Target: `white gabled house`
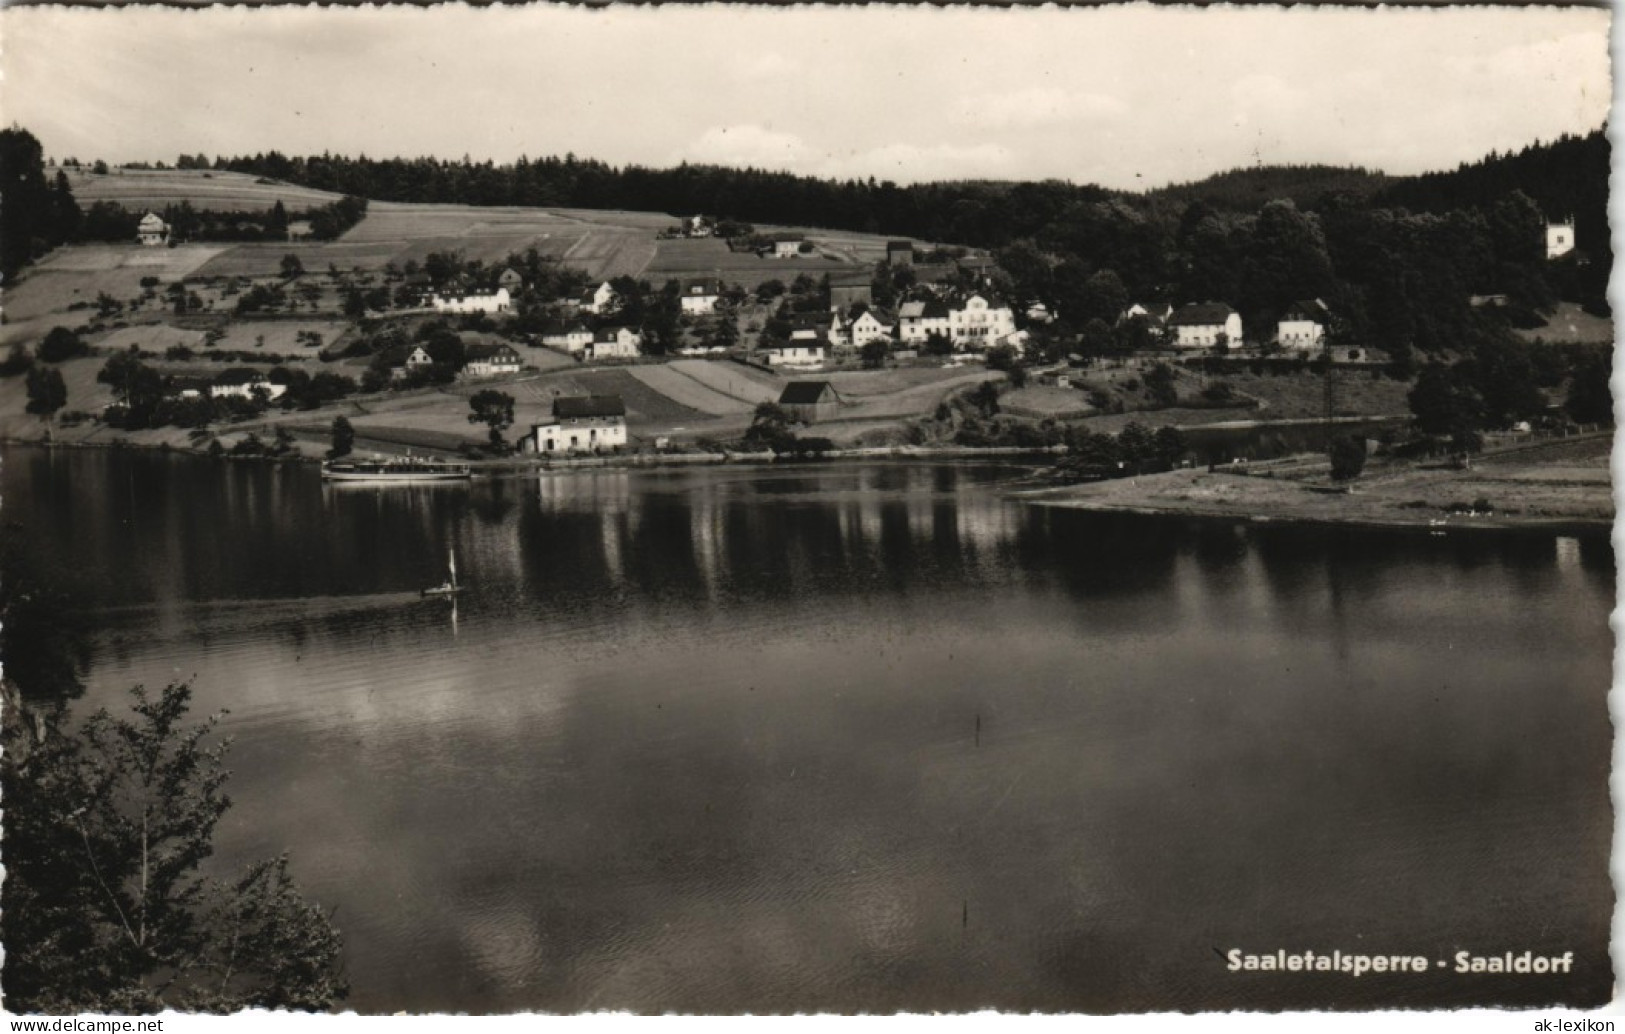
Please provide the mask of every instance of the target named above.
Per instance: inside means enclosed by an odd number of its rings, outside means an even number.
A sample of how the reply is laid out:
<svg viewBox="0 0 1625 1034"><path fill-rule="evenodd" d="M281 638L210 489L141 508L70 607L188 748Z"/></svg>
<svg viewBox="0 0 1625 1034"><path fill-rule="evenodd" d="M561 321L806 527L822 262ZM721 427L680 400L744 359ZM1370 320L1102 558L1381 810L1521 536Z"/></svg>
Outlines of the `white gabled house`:
<svg viewBox="0 0 1625 1034"><path fill-rule="evenodd" d="M1546 256L1548 260L1560 258L1574 250L1576 241L1574 224L1572 217L1565 222L1548 224L1546 228Z"/></svg>
<svg viewBox="0 0 1625 1034"><path fill-rule="evenodd" d="M1312 350L1321 347L1324 343L1329 317L1327 309L1319 299L1308 301L1299 301L1290 306L1278 321L1276 341L1285 349Z"/></svg>
<svg viewBox="0 0 1625 1034"><path fill-rule="evenodd" d="M585 291L571 300L577 309L600 315L610 312L617 307L618 297L614 288L606 280L596 287Z"/></svg>
<svg viewBox="0 0 1625 1034"><path fill-rule="evenodd" d="M874 340L891 341L897 320L883 310L865 306L858 310L857 315L845 319L837 315L830 332L831 343L837 351L849 349L858 350Z"/></svg>
<svg viewBox="0 0 1625 1034"><path fill-rule="evenodd" d="M137 238L139 243L144 246L161 246L168 243L170 228L158 215L149 211L139 221L137 229Z"/></svg>
<svg viewBox="0 0 1625 1034"><path fill-rule="evenodd" d="M822 365L826 362L827 351L823 338L808 338L789 342L767 349L766 354L769 366L809 367Z"/></svg>
<svg viewBox="0 0 1625 1034"><path fill-rule="evenodd" d="M1184 305L1175 310L1169 318L1168 324L1174 334L1173 345L1180 348L1211 348L1222 344L1229 350L1239 349L1243 343L1243 327L1240 315L1227 304L1218 302L1210 302Z"/></svg>

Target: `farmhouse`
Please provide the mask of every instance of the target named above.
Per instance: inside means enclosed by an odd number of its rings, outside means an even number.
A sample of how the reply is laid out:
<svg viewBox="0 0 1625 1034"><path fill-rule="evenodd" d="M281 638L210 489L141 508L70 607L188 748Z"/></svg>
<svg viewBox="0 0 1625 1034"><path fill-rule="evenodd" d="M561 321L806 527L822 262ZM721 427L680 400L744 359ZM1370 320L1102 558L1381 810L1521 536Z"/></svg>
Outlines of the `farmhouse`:
<svg viewBox="0 0 1625 1034"><path fill-rule="evenodd" d="M838 412L841 402L839 394L830 382L822 380L792 381L782 390L778 403L792 419L809 424L835 416Z"/></svg>
<svg viewBox="0 0 1625 1034"><path fill-rule="evenodd" d="M913 262L913 242L908 240L893 240L886 243L886 262L893 266L911 266Z"/></svg>
<svg viewBox="0 0 1625 1034"><path fill-rule="evenodd" d="M1173 312L1168 322L1175 334L1174 345L1183 348L1198 348L1215 347L1221 344L1230 349L1241 348L1243 331L1241 317L1227 304L1216 302L1184 305Z"/></svg>
<svg viewBox="0 0 1625 1034"><path fill-rule="evenodd" d="M700 278L684 281L681 287L680 299L682 312L686 314L701 315L713 313L720 299L720 282L714 278Z"/></svg>
<svg viewBox="0 0 1625 1034"><path fill-rule="evenodd" d="M950 332L950 316L946 304L936 299L910 301L903 304L899 311L899 337L906 344L923 345L932 334L940 334L947 338Z"/></svg>
<svg viewBox="0 0 1625 1034"><path fill-rule="evenodd" d="M1575 249L1575 236L1573 220L1571 218L1565 222L1548 224L1546 228L1546 256L1549 260L1560 258Z"/></svg>
<svg viewBox="0 0 1625 1034"><path fill-rule="evenodd" d="M474 313L483 313L490 314L508 312L510 305L510 294L504 287L491 292L473 292L462 295L442 295L437 292L431 296L431 305L437 312L465 314Z"/></svg>
<svg viewBox="0 0 1625 1034"><path fill-rule="evenodd" d="M872 275L866 271L852 273L838 273L830 275L830 307L832 311L846 312L856 305L868 305L872 300Z"/></svg>
<svg viewBox="0 0 1625 1034"><path fill-rule="evenodd" d="M770 366L820 366L826 361L826 338L814 337L795 340L767 349L767 360Z"/></svg>
<svg viewBox="0 0 1625 1034"><path fill-rule="evenodd" d="M499 276L497 282L499 287L508 291L511 297L524 287L524 283L520 274L511 268L505 268Z"/></svg>
<svg viewBox="0 0 1625 1034"><path fill-rule="evenodd" d="M714 235L714 224L709 218L703 215L697 215L690 218L686 218L683 223L683 233L686 238L707 238Z"/></svg>
<svg viewBox="0 0 1625 1034"><path fill-rule="evenodd" d="M636 331L626 326L605 326L594 331L592 340L586 349L586 359L590 361L614 358L637 358L641 344L641 335Z"/></svg>
<svg viewBox="0 0 1625 1034"><path fill-rule="evenodd" d="M550 321L543 329L541 339L543 345L564 350L572 354L578 354L586 350L593 342L593 331L583 323L576 321Z"/></svg>
<svg viewBox="0 0 1625 1034"><path fill-rule="evenodd" d="M983 350L1015 331L1013 312L1008 306L995 306L980 294L972 294L959 305L949 310L950 337L956 347Z"/></svg>
<svg viewBox="0 0 1625 1034"><path fill-rule="evenodd" d="M398 381L405 379L416 371L426 369L433 364L433 359L423 346L416 346L403 359L400 351L392 352L389 370L391 380Z"/></svg>
<svg viewBox="0 0 1625 1034"><path fill-rule="evenodd" d="M470 346L466 354L466 360L463 372L466 378L482 378L521 372L522 364L520 358L513 348L504 344Z"/></svg>
<svg viewBox="0 0 1625 1034"><path fill-rule="evenodd" d="M786 318L791 327L790 340L797 342L816 340L826 340L832 337L838 324L838 314L828 312L790 313Z"/></svg>
<svg viewBox="0 0 1625 1034"><path fill-rule="evenodd" d="M1329 314L1320 299L1295 302L1278 320L1277 341L1284 348L1306 350L1320 347L1324 340Z"/></svg>
<svg viewBox="0 0 1625 1034"><path fill-rule="evenodd" d="M286 385L267 382L261 371L242 368L225 370L217 375L209 388L210 398L217 398L233 396L248 399L259 397L272 400L277 399L287 391Z"/></svg>
<svg viewBox="0 0 1625 1034"><path fill-rule="evenodd" d="M540 454L581 451L597 451L619 448L627 444L626 411L622 398L616 394L554 398L552 406L552 420L546 423L531 425L535 451Z"/></svg>
<svg viewBox="0 0 1625 1034"><path fill-rule="evenodd" d="M771 250L767 253L777 259L794 258L801 254L806 243L802 235L798 234L775 234L767 238ZM806 250L811 251L810 246L806 246Z"/></svg>
<svg viewBox="0 0 1625 1034"><path fill-rule="evenodd" d="M997 268L995 261L991 257L984 255L968 255L957 258L955 264L962 273L975 278L980 282L985 282Z"/></svg>
<svg viewBox="0 0 1625 1034"><path fill-rule="evenodd" d="M157 215L149 211L141 219L138 224L137 233L138 242L144 246L161 246L167 244L170 232L169 226Z"/></svg>

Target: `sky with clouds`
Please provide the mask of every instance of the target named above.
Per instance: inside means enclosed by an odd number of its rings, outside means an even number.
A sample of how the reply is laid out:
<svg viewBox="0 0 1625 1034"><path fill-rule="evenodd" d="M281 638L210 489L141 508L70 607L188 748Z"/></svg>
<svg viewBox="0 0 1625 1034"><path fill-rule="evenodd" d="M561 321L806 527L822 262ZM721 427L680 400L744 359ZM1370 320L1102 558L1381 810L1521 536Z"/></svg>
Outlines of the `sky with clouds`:
<svg viewBox="0 0 1625 1034"><path fill-rule="evenodd" d="M885 7L445 7L428 8L0 9L0 104L6 119L32 130L52 156L172 162L179 153L333 153L491 158L573 153L621 164L721 163L904 182L970 177L1071 180L1124 188L1153 187L1255 162L1356 164L1397 173L1424 171L1604 124L1611 98L1608 50L1609 10L1596 8L1320 9L1150 7L973 9Z"/></svg>

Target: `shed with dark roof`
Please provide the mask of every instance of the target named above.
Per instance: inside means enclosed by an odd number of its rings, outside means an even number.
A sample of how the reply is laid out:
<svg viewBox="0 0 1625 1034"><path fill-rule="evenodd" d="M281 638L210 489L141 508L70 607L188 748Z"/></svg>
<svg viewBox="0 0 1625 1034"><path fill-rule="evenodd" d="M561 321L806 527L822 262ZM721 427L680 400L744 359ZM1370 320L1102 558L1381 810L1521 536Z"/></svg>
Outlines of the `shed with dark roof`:
<svg viewBox="0 0 1625 1034"><path fill-rule="evenodd" d="M842 401L833 384L825 380L803 380L789 382L780 393L779 404L791 418L810 424L822 419L828 419L837 413Z"/></svg>

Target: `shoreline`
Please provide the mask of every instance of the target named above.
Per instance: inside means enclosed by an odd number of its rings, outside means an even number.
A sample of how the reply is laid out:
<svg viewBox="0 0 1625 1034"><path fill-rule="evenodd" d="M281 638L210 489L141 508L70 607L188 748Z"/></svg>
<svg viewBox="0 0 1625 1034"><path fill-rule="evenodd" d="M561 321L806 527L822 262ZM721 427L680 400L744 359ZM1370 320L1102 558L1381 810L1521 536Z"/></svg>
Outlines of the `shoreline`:
<svg viewBox="0 0 1625 1034"><path fill-rule="evenodd" d="M1342 527L1371 530L1410 531L1445 537L1459 533L1513 533L1561 536L1593 536L1610 534L1615 522L1611 519L1540 515L1532 516L1447 517L1439 524L1432 523L1439 518L1380 517L1368 515L1333 516L1283 512L1269 513L1252 513L1193 507L1189 508L1057 498L1037 498L1042 494L1065 490L1046 488L1013 494L1019 501L1031 505L1096 513L1128 514L1159 519L1186 519L1217 523L1331 528Z"/></svg>

